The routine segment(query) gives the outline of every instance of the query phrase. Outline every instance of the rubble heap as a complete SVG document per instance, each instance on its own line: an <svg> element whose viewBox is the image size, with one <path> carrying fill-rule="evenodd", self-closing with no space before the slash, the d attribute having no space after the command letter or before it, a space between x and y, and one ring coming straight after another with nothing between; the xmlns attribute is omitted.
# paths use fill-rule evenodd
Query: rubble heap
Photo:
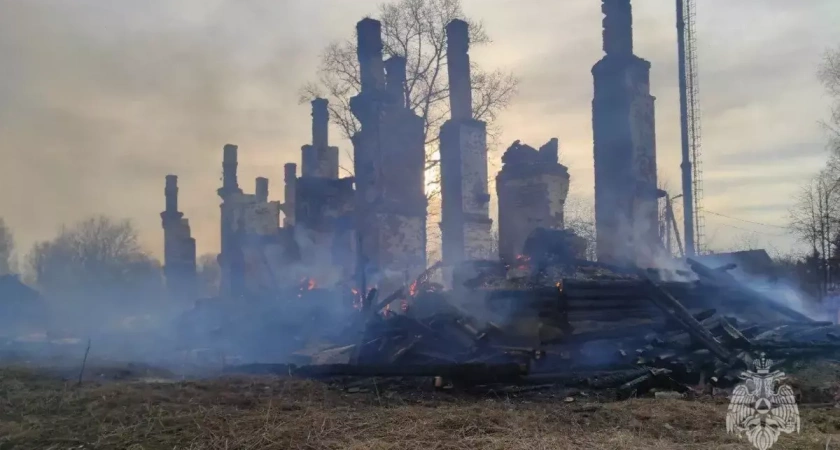
<svg viewBox="0 0 840 450"><path fill-rule="evenodd" d="M406 288L380 300L375 290L369 294L356 323L345 332L345 340L321 355L331 354L331 360L316 356L319 366L251 365L230 369L234 371L284 373L310 377L361 376L438 377L464 385L509 384L536 384L546 386L586 386L590 388L617 388L625 394L655 388L686 392L696 385L727 386L739 380L738 376L760 352L782 364L840 352L840 326L815 321L735 281L726 268L714 269L690 260L692 272L679 274L688 281L662 281L675 275L656 271L629 271L596 264L580 269L556 268L534 274L531 267L489 268L496 271L478 282L445 293L423 276ZM401 302L403 307L391 309L394 302Z"/></svg>

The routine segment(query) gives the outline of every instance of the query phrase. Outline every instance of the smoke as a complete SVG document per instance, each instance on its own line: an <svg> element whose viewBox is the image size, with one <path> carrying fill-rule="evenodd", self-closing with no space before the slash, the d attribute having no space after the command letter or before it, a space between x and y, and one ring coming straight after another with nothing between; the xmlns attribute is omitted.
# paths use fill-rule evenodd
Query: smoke
<svg viewBox="0 0 840 450"><path fill-rule="evenodd" d="M0 88L0 175L6 186L18 186L27 192L9 188L0 194L0 201L23 249L50 234L56 224L100 213L136 218L148 247L160 249L159 213L163 206L163 176L173 172L181 178L181 207L191 221L202 252L218 250L218 199L213 192L218 185L222 145L231 141L242 145L240 178L247 189L258 175L279 179L284 161L298 159L297 149L306 138L307 112L296 108L295 89L314 68L319 42L307 42L298 32L303 26L296 2L260 0L246 2L178 0L116 1L0 0L0 55L3 61Z"/></svg>
<svg viewBox="0 0 840 450"><path fill-rule="evenodd" d="M776 268L774 263L768 261L769 266L763 268L761 264L752 268L744 266L747 256L737 259L727 254L713 255L704 256L701 262L709 267L720 267L730 264L735 264L734 268L728 271L742 286L760 294L770 301L816 320L822 320L835 321L834 317L821 310L818 302L800 289L796 287L792 280L785 279L774 272ZM763 261L757 257L758 264Z"/></svg>
<svg viewBox="0 0 840 450"><path fill-rule="evenodd" d="M308 140L309 111L297 107L296 90L314 70L319 49L330 35L318 32L312 16L319 9L288 0L151 0L140 2L125 0L0 0L0 156L0 177L9 188L0 193L0 205L23 253L34 243L52 235L57 225L100 214L135 219L145 245L160 257L162 244L159 213L163 208L164 175L179 174L180 208L189 220L200 253L217 253L219 244L218 188L223 144L232 142L240 145L239 183L248 191L256 175L282 180L283 162L298 160L300 145ZM82 286L74 293L52 292L38 303L42 319L14 333L0 329L0 352L22 346L2 344L29 335L25 357L48 357L47 346L74 360L81 357L77 349L57 344L62 338L77 338L83 346L91 338L91 355L137 361L176 360L185 348L185 317L191 315L195 298L169 298L163 289L113 293ZM210 306L216 313L195 317L192 329L236 331L271 327L268 318L233 314L245 309L241 304ZM282 338L293 339L296 327L285 323L261 343L263 350ZM200 347L225 341L226 337L214 335L187 342ZM285 319L303 323L309 308ZM253 306L253 315L266 314L265 308ZM301 300L291 291L283 301ZM351 21L343 31L352 32Z"/></svg>

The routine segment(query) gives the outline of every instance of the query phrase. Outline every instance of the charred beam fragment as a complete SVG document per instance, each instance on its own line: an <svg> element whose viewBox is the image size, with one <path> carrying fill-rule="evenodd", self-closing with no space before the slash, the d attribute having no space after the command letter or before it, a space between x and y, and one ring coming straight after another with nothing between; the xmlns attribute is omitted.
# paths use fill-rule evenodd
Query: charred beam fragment
<svg viewBox="0 0 840 450"><path fill-rule="evenodd" d="M651 301L665 313L670 318L682 324L691 336L711 351L715 356L724 361L730 361L733 355L725 349L692 315L675 299L667 292L648 279L647 284Z"/></svg>

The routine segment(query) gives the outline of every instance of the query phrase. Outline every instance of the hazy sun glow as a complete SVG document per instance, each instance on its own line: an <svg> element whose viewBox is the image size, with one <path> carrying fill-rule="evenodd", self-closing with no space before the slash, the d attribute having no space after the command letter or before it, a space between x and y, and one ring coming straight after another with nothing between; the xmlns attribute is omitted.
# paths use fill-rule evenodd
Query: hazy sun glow
<svg viewBox="0 0 840 450"><path fill-rule="evenodd" d="M439 179L440 169L438 164L425 170L424 174L425 190L426 195L428 196L439 190ZM440 156L439 151L435 150L431 153L430 160L433 161L439 161ZM427 154L429 154L429 149L427 146Z"/></svg>

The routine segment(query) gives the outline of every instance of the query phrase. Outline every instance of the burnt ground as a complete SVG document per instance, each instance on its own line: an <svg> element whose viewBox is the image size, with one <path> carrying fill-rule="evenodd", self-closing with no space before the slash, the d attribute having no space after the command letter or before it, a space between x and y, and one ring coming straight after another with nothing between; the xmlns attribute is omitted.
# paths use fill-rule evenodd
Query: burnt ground
<svg viewBox="0 0 840 450"><path fill-rule="evenodd" d="M184 381L165 380L166 373L126 368L89 368L89 377L80 387L71 373L8 367L0 370L0 449L337 449L424 449L566 450L571 449L750 449L749 443L725 432L724 417L728 401L724 395L701 396L691 400L643 398L612 402L602 393L558 390L497 390L475 395L456 388L436 391L424 383L393 382L368 380L322 382L265 377L242 377ZM824 449L831 437L829 448L840 448L840 409L834 407L835 388L840 378L840 363L824 363L797 371L790 381L800 393L802 433L782 436L773 449Z"/></svg>

